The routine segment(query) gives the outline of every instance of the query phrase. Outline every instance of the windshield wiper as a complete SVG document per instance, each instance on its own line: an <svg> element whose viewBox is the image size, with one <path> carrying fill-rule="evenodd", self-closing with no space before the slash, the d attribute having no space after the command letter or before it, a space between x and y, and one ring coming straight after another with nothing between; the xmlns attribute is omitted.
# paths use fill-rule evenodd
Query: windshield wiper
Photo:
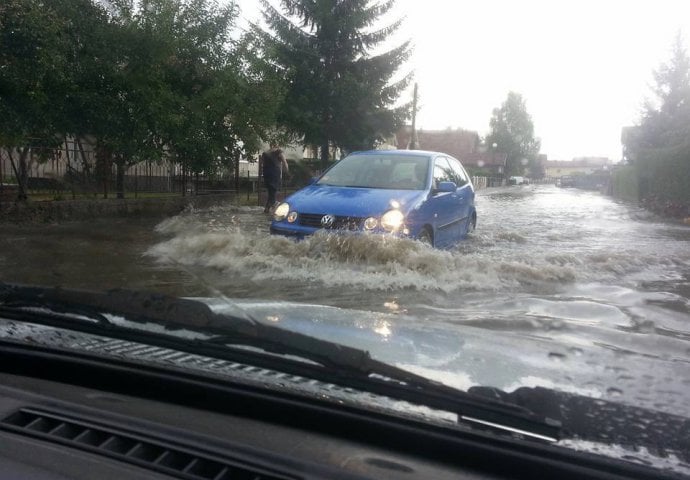
<svg viewBox="0 0 690 480"><path fill-rule="evenodd" d="M102 293L0 284L0 318L45 325L169 348L189 353L259 366L368 392L457 414L459 421L545 441L558 441L561 423L509 402L465 392L374 359L365 351L291 331L257 321L246 314L239 316L216 313L206 304L198 301L136 291L114 290ZM143 324L155 324L164 328L164 333L145 328ZM187 332L194 332L190 339Z"/></svg>

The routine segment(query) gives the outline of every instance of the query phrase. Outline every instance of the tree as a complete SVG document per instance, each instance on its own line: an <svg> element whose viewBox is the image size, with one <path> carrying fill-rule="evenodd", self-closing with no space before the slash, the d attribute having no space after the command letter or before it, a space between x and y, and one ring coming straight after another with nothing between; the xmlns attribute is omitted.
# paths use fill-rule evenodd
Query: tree
<svg viewBox="0 0 690 480"><path fill-rule="evenodd" d="M640 194L642 198L652 195L672 200L690 201L690 59L679 32L675 39L669 61L663 64L654 73L653 98L645 102L644 111L639 125L624 132L622 139L628 161L636 166L640 187Z"/></svg>
<svg viewBox="0 0 690 480"><path fill-rule="evenodd" d="M667 133L678 132L679 127L687 126L687 115L690 109L690 58L683 44L683 39L680 31L676 36L672 49L672 54L669 62L661 65L654 75L655 83L654 92L657 97L656 101L647 102L643 122L650 126L656 123L659 131L663 131ZM664 143L668 141L677 142L679 138L662 137L658 139Z"/></svg>
<svg viewBox="0 0 690 480"><path fill-rule="evenodd" d="M92 0L60 0L52 4L59 15L64 18L66 27L60 35L67 40L64 51L69 65L68 70L70 91L63 97L56 97L51 100L63 108L63 125L65 132L75 139L82 156L83 173L82 182L92 187L95 194L97 186L96 181L102 185L104 198L108 196L108 185L113 162L113 153L122 123L120 114L126 88L122 73L126 65L125 40L130 32L124 31L119 23L114 20L113 11L105 8L106 2L97 3ZM96 139L96 164L93 170L85 155L82 143L88 137Z"/></svg>
<svg viewBox="0 0 690 480"><path fill-rule="evenodd" d="M276 103L271 101L274 94L281 95L282 84L264 59L255 57L258 47L245 39L233 40L231 33L237 13L235 4L220 4L211 0L7 0L0 5L0 144L10 155L20 187L20 198L26 199L27 170L32 157L40 159L70 136L78 140L87 136L96 140L96 176L103 181L105 196L112 165L117 166L116 187L118 197L124 197L124 174L131 165L144 160L168 159L180 163L183 172L211 172L219 165L238 167L240 155L258 152L261 139L276 122Z"/></svg>
<svg viewBox="0 0 690 480"><path fill-rule="evenodd" d="M240 77L242 72L228 70L231 54L228 36L237 13L234 5L221 6L210 0L110 0L109 8L118 27L115 41L118 51L115 94L108 99L112 106L99 136L100 151L106 162L109 157L117 168L116 186L119 197L123 196L125 170L139 161L166 158L180 164L184 180L189 172L199 173L213 169L219 159L223 162L238 139L232 136L225 122L230 92L223 88L230 78Z"/></svg>
<svg viewBox="0 0 690 480"><path fill-rule="evenodd" d="M409 115L409 105L394 107L400 94L411 81L411 73L396 81L391 80L410 54L410 41L406 42L384 53L372 54L400 25L400 20L381 28L371 29L394 6L394 0L373 3L367 0L281 0L283 14L266 0L262 0L264 16L270 32L263 32L266 48L265 54L274 61L286 84L286 93L283 99L278 119L280 124L303 139L304 145L318 145L321 149L321 160L323 168L328 163L330 147L335 146L347 151L370 148L396 130Z"/></svg>
<svg viewBox="0 0 690 480"><path fill-rule="evenodd" d="M69 89L66 73L68 64L65 54L65 42L59 33L65 29L65 22L55 11L41 2L29 0L9 0L0 7L0 146L7 150L18 184L18 200L27 200L29 158L36 154L39 160L45 158L52 149L60 143L64 112L60 102L53 102L54 98L63 98Z"/></svg>
<svg viewBox="0 0 690 480"><path fill-rule="evenodd" d="M127 158L137 161L142 151L150 157L164 155L180 164L183 172L198 173L214 171L216 167L233 165L238 170L240 155L257 152L268 125L275 125L275 106L270 97L280 92L272 78L267 79L257 74L262 61L253 58L252 46L245 40L233 41L230 35L237 13L234 3L222 6L211 0L148 0L136 7L134 0L118 0L118 9L123 26L132 31L134 41L128 50L125 76L126 94L118 96L126 103L123 109L125 126L132 126L119 131L141 133L138 143ZM131 133L120 139L126 153L133 137ZM136 111L134 117L126 113Z"/></svg>
<svg viewBox="0 0 690 480"><path fill-rule="evenodd" d="M522 175L528 166L532 169L538 169L538 155L540 148L540 140L534 136L534 124L527 110L525 101L520 94L510 91L502 106L493 110L493 115L490 121L490 132L485 141L489 149L507 154L506 175Z"/></svg>

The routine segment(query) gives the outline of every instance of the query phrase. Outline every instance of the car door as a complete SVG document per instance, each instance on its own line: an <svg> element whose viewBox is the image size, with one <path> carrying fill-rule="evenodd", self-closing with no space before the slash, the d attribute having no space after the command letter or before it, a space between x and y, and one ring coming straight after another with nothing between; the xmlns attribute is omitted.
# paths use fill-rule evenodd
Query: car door
<svg viewBox="0 0 690 480"><path fill-rule="evenodd" d="M469 177L459 161L449 156L448 160L454 175L455 181L458 186L456 199L457 203L457 210L459 217L459 223L458 236L462 236L467 233L474 205L474 189Z"/></svg>
<svg viewBox="0 0 690 480"><path fill-rule="evenodd" d="M455 182L452 170L446 157L436 157L433 166L433 175L430 195L424 209L424 216L434 227L434 243L437 247L441 246L445 246L452 242L456 234L454 231L457 227L456 222L457 216L455 212L457 200L455 192L439 192L438 189L439 182Z"/></svg>

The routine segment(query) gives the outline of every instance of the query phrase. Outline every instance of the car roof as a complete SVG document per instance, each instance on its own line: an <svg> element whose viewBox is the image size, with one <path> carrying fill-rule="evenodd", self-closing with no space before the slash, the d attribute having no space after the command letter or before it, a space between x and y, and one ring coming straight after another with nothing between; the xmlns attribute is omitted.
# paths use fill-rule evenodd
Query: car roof
<svg viewBox="0 0 690 480"><path fill-rule="evenodd" d="M421 155L431 157L442 155L450 157L451 155L439 152L432 151L418 150L400 150L392 149L390 150L373 150L352 152L351 155L388 155L393 154L403 156L419 156Z"/></svg>

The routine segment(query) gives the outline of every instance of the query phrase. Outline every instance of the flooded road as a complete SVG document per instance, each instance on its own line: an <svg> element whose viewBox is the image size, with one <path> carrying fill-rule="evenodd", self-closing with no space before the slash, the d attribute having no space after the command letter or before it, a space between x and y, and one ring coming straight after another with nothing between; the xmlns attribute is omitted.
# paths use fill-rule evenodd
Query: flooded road
<svg viewBox="0 0 690 480"><path fill-rule="evenodd" d="M463 388L480 383L506 388L541 385L690 415L690 227L661 220L634 206L595 193L547 186L524 186L479 191L477 200L478 222L477 232L451 251L436 251L413 241L368 236L348 237L318 235L299 243L268 235L268 220L259 207L222 206L189 212L158 222L150 220L120 220L45 226L4 227L0 240L0 280L95 289L122 287L153 290L185 296L224 297L269 319L309 332L313 323L328 323L336 340L347 327L356 327L363 335L354 343L368 345L374 355Z"/></svg>
<svg viewBox="0 0 690 480"><path fill-rule="evenodd" d="M342 307L421 314L428 310L469 321L484 320L483 307L498 316L526 315L568 319L583 317L612 321L612 306L619 310L613 317L633 321L639 317L687 319L690 294L690 228L661 221L642 210L594 193L543 186L484 190L478 196L479 225L476 233L450 252L426 248L416 242L378 237L343 237L322 235L297 243L287 239L267 236L267 221L257 208L218 207L168 219L157 225L158 238L144 252L143 263L155 260L161 265L175 266L206 287L227 295L309 302Z"/></svg>

